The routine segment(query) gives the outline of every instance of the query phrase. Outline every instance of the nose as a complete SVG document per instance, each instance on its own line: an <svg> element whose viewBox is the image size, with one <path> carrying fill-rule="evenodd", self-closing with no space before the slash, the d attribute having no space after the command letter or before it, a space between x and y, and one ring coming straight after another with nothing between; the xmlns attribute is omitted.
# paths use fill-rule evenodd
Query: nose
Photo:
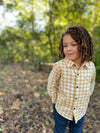
<svg viewBox="0 0 100 133"><path fill-rule="evenodd" d="M73 47L69 46L67 47L68 51L72 50L72 48Z"/></svg>

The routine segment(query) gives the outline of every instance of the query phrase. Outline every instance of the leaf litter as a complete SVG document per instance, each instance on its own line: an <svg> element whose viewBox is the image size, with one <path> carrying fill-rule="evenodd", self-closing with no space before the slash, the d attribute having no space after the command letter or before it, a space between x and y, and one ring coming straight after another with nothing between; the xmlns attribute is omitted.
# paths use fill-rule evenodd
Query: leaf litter
<svg viewBox="0 0 100 133"><path fill-rule="evenodd" d="M0 74L2 75L0 78L0 133L53 133L54 122L53 119L53 110L51 101L48 95L47 96L47 91L46 89L48 76L51 69L51 66L45 67L44 70L40 71L35 71L27 69L23 64L18 63L14 63L14 64L3 65L0 69ZM83 133L100 133L100 128L99 126L100 122L100 83L96 83L96 88L99 88L99 89L95 89L93 96L91 97L91 101L89 104L85 120L83 127ZM67 126L66 133L68 133L68 128Z"/></svg>

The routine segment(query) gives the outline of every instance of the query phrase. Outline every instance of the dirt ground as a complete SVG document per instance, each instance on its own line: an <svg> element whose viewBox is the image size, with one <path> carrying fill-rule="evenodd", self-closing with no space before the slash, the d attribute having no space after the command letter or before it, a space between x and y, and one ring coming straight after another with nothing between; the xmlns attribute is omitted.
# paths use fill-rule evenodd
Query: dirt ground
<svg viewBox="0 0 100 133"><path fill-rule="evenodd" d="M46 88L47 84L48 75L50 71L51 67L44 67L43 70L39 71L35 71L34 67L32 65L26 64L15 63L13 64L1 65L0 68L0 133L53 133L53 128L54 124L53 117L53 113L52 104L47 92ZM96 83L96 85L94 93L89 104L85 119L85 121L83 127L83 133L100 133L100 87L100 83ZM68 128L67 126L66 133L68 133Z"/></svg>

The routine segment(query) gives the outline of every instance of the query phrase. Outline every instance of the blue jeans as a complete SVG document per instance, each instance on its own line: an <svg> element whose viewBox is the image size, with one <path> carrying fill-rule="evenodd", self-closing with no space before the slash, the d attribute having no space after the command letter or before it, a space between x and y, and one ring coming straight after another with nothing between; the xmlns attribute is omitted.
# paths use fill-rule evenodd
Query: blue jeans
<svg viewBox="0 0 100 133"><path fill-rule="evenodd" d="M73 121L67 119L62 116L57 112L55 108L55 104L53 104L54 118L55 125L54 128L54 133L65 133L66 128L68 124L68 120L69 122L69 133L81 133L82 131L82 127L84 120L85 116L82 117L77 123L76 125L74 119L73 120Z"/></svg>

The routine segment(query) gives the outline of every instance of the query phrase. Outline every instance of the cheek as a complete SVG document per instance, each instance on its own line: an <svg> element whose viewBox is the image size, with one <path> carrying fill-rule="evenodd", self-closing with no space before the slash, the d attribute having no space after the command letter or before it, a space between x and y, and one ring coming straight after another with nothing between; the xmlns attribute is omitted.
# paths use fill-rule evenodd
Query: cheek
<svg viewBox="0 0 100 133"><path fill-rule="evenodd" d="M74 50L78 55L78 48L75 48Z"/></svg>
<svg viewBox="0 0 100 133"><path fill-rule="evenodd" d="M66 47L65 49L64 47L63 52L66 53L67 51Z"/></svg>
<svg viewBox="0 0 100 133"><path fill-rule="evenodd" d="M80 55L77 49L76 52L75 52L77 57L81 56Z"/></svg>

